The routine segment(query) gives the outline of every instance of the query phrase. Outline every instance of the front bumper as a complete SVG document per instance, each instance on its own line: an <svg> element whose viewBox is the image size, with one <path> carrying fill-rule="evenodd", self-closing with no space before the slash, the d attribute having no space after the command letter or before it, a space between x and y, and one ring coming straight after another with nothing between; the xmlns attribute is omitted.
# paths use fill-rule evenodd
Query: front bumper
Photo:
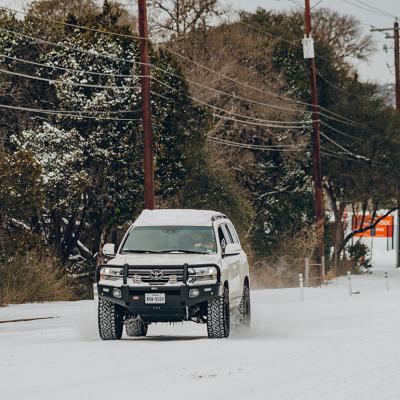
<svg viewBox="0 0 400 400"><path fill-rule="evenodd" d="M191 286L187 285L175 286L135 286L123 285L119 288L121 291L121 298L118 298L113 295L113 290L116 286L97 285L98 296L120 305L126 309L133 315L139 315L145 320L151 322L169 322L182 321L186 319L190 316L190 309L213 298L217 297L220 293L221 284L217 283L212 285L203 285ZM165 293L165 304L145 304L145 293L158 293ZM194 298L189 298L189 291L193 289L199 289L199 295Z"/></svg>

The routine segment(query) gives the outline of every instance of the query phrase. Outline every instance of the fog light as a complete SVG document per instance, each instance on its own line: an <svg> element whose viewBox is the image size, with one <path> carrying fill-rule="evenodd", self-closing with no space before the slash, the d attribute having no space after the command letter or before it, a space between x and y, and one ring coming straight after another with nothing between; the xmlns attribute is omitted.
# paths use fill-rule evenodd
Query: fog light
<svg viewBox="0 0 400 400"><path fill-rule="evenodd" d="M190 289L189 294L189 298L195 298L199 296L200 292L200 290L198 289Z"/></svg>
<svg viewBox="0 0 400 400"><path fill-rule="evenodd" d="M113 291L113 296L120 299L122 297L121 290L117 288L114 288Z"/></svg>

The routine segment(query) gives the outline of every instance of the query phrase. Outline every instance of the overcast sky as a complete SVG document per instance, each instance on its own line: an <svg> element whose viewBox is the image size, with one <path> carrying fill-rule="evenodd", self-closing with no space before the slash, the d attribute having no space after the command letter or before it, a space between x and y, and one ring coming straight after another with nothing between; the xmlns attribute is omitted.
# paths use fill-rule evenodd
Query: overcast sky
<svg viewBox="0 0 400 400"><path fill-rule="evenodd" d="M356 16L364 25L366 31L369 31L369 26L384 27L393 27L394 17L385 14L400 15L400 0L321 0L311 0L312 5L317 5L317 7L329 7L341 13L351 14ZM393 49L386 54L382 49L385 43L391 48L394 41L385 39L383 33L374 33L377 51L373 56L369 63L362 63L357 66L361 76L366 79L383 83L394 81L393 68ZM258 7L278 10L298 7L293 3L303 4L305 0L220 0L226 4L230 4L236 9L254 10ZM24 4L29 3L29 0L0 0L0 4L14 8L21 9ZM367 7L362 6L363 3L382 10L379 14L367 11ZM128 0L123 1L127 4ZM356 7L357 4L362 8Z"/></svg>
<svg viewBox="0 0 400 400"><path fill-rule="evenodd" d="M347 0L323 0L320 2L317 0L311 0L312 5L317 4L317 7L327 7L342 13L354 15L364 24L364 28L368 32L371 25L381 28L393 27L394 17L381 15L365 10L361 4L363 3L379 9L386 13L400 16L400 0L350 0L348 4ZM393 40L386 40L384 34L380 33L373 33L377 51L371 58L370 63L362 63L357 66L361 76L366 79L383 83L394 81L393 69L394 59L393 50L390 49L387 54L382 49L385 44L393 48ZM222 0L231 3L234 7L249 10L253 10L260 7L279 10L298 7L293 3L304 4L304 0ZM361 9L349 3L357 4L361 6ZM391 69L390 71L387 64L389 64Z"/></svg>

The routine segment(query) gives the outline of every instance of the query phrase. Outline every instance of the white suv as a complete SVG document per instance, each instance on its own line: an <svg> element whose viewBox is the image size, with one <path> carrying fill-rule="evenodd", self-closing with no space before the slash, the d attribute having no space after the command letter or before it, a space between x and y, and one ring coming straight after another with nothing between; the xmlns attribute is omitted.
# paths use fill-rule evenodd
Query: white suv
<svg viewBox="0 0 400 400"><path fill-rule="evenodd" d="M148 324L154 322L167 322L190 321L206 323L209 338L225 338L229 336L232 315L239 326L246 327L250 326L250 293L249 268L246 255L241 247L237 233L230 220L223 214L213 211L176 209L177 210L145 210L126 233L115 255L115 244L105 244L103 251L110 260L107 264L98 267L96 275L96 289L98 297L98 323L100 337L104 340L121 339L124 323L128 336L146 336Z"/></svg>

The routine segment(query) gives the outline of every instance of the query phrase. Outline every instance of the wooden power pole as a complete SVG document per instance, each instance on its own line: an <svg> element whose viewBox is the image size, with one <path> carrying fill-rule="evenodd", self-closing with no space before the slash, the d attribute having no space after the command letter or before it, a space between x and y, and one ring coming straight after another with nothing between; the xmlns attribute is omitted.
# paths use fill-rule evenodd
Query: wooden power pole
<svg viewBox="0 0 400 400"><path fill-rule="evenodd" d="M145 208L151 210L155 208L154 180L153 147L151 113L150 82L149 53L148 27L147 20L147 13L146 0L138 0L139 33L140 39L141 69L141 82L142 104L142 113L144 136L144 196Z"/></svg>
<svg viewBox="0 0 400 400"><path fill-rule="evenodd" d="M375 28L371 29L371 32L389 32L393 31L393 37L389 34L385 35L387 39L394 39L394 51L395 79L395 94L396 108L400 113L400 35L399 24L397 20L396 20L393 28L383 28L379 29ZM398 206L397 215L397 243L395 247L396 251L396 267L400 267L400 207L400 185L398 182L397 187L397 208Z"/></svg>
<svg viewBox="0 0 400 400"><path fill-rule="evenodd" d="M312 31L311 14L310 0L305 0L305 38L303 43L304 45L304 56L309 62L311 96L312 104L312 126L313 130L312 137L312 145L313 175L315 195L314 205L317 228L317 232L319 237L319 241L317 247L317 262L321 262L324 255L324 219L325 215L323 190L322 185L322 173L320 147L320 135L319 112L317 90L316 70L313 39L311 35Z"/></svg>

